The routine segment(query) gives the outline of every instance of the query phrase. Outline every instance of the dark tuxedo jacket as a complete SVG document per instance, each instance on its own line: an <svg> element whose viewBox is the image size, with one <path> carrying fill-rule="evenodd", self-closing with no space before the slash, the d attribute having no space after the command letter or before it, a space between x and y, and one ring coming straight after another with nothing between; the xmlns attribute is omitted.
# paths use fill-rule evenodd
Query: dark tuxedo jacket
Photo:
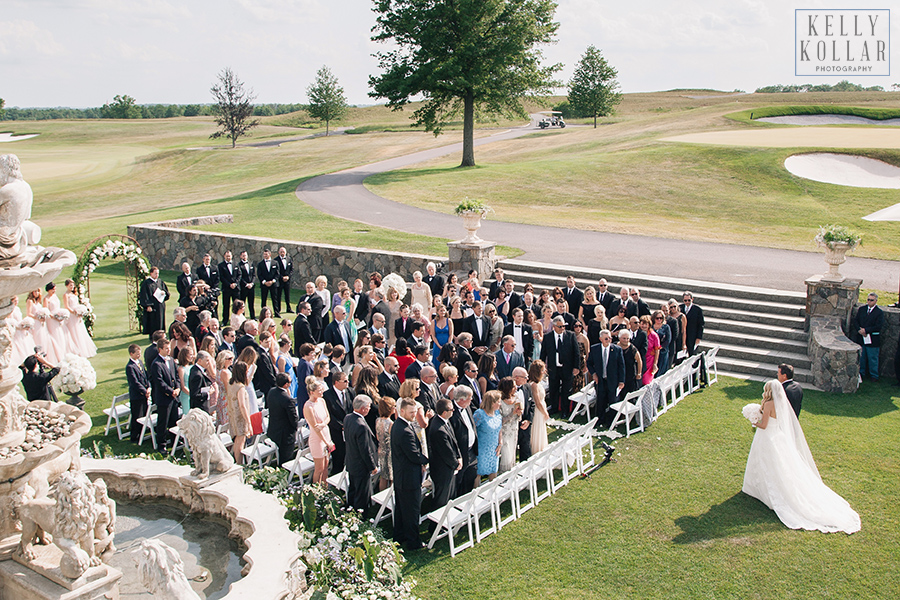
<svg viewBox="0 0 900 600"><path fill-rule="evenodd" d="M328 426L332 439L333 443L343 445L345 439L343 427L345 417L353 412L352 404L355 393L349 386L345 391L346 401L342 402L339 397L337 390L331 387L325 391L323 396L330 416L330 421Z"/></svg>
<svg viewBox="0 0 900 600"><path fill-rule="evenodd" d="M288 391L274 386L266 396L266 406L269 411L269 420L267 432L267 437L280 447L289 446L295 439L296 433L299 426L299 415L294 400L290 395ZM281 457L281 461L286 461L289 457Z"/></svg>
<svg viewBox="0 0 900 600"><path fill-rule="evenodd" d="M311 313L308 318L311 331L317 342L322 340L322 331L324 324L322 315L322 311L324 307L324 301L317 293L302 295L298 304L297 312L299 313L299 303L306 302L310 305Z"/></svg>
<svg viewBox="0 0 900 600"><path fill-rule="evenodd" d="M157 356L152 365L150 374L152 403L160 407L165 407L174 401L173 392L177 387L181 387L176 384L177 377L175 364L171 357L167 357Z"/></svg>
<svg viewBox="0 0 900 600"><path fill-rule="evenodd" d="M616 298L612 293L608 292L597 292L597 298L598 302L604 307L607 318L611 318L614 314L610 314L610 310L613 303ZM593 316L589 317L593 319Z"/></svg>
<svg viewBox="0 0 900 600"><path fill-rule="evenodd" d="M511 313L514 309L523 305L523 300L521 295L516 292L513 292L508 295L507 300L508 303L510 316L511 316Z"/></svg>
<svg viewBox="0 0 900 600"><path fill-rule="evenodd" d="M615 344L610 344L606 372L606 379L603 378L603 345L599 343L591 346L587 361L587 366L590 373L598 376L601 386L605 386L609 393L609 398L614 398L618 391L618 385L625 382L625 369L624 356L621 348Z"/></svg>
<svg viewBox="0 0 900 600"><path fill-rule="evenodd" d="M240 289L240 276L236 264L223 261L219 263L217 268L219 281L223 290L227 291L228 294L235 295L239 293ZM228 267L230 263L232 266L232 272L229 272ZM238 284L235 288L230 287L232 283Z"/></svg>
<svg viewBox="0 0 900 600"><path fill-rule="evenodd" d="M150 386L150 380L142 366L137 364L130 358L125 368L128 385L130 402L134 405L146 404L147 397L146 393Z"/></svg>
<svg viewBox="0 0 900 600"><path fill-rule="evenodd" d="M505 284L505 280L498 281L494 280L490 285L488 298L493 301L497 299L499 289L501 289Z"/></svg>
<svg viewBox="0 0 900 600"><path fill-rule="evenodd" d="M345 463L348 474L354 477L366 477L376 468L377 462L376 439L371 429L364 418L356 412L350 412L344 419L342 426L346 443L346 456ZM419 469L419 477L421 482L421 469Z"/></svg>
<svg viewBox="0 0 900 600"><path fill-rule="evenodd" d="M240 287L243 290L252 290L255 286L255 267L249 262L240 262L236 265L239 277ZM250 289L246 286L250 284Z"/></svg>
<svg viewBox="0 0 900 600"><path fill-rule="evenodd" d="M404 381L412 378L416 379L420 379L420 374L423 366L419 364L417 360L414 360L406 369L404 373Z"/></svg>
<svg viewBox="0 0 900 600"><path fill-rule="evenodd" d="M874 347L880 347L881 343L881 331L884 321L884 315L882 309L876 305L869 314L867 306L861 306L858 311L856 316L857 326L854 331L858 331L859 328L864 328L867 334L871 336L871 344L864 344L861 336L857 332L855 337L859 338L859 344Z"/></svg>
<svg viewBox="0 0 900 600"><path fill-rule="evenodd" d="M580 308L584 298L583 292L576 287L570 291L568 287L563 287L562 289L564 298L568 305L568 312L574 315L578 315L578 309Z"/></svg>
<svg viewBox="0 0 900 600"><path fill-rule="evenodd" d="M285 255L283 264L281 256L275 256L273 259L277 268L278 282L278 287L289 287L291 283L290 278L293 272L293 263L290 255ZM283 277L288 277L288 281L283 281Z"/></svg>
<svg viewBox="0 0 900 600"><path fill-rule="evenodd" d="M294 349L298 350L300 346L305 343L315 344L317 343L313 335L309 320L306 316L299 313L293 324L294 338Z"/></svg>
<svg viewBox="0 0 900 600"><path fill-rule="evenodd" d="M454 411L450 419L450 423L453 429L461 455L463 462L462 472L465 472L473 463L477 463L478 444L477 439L477 434L474 423L473 412L471 405L465 409L472 428L473 442L471 455L470 457L468 442L468 431L461 415L462 410L454 402Z"/></svg>
<svg viewBox="0 0 900 600"><path fill-rule="evenodd" d="M218 288L220 279L218 271L215 265L211 264L207 267L201 263L196 270L196 275L198 279L203 281L211 288Z"/></svg>
<svg viewBox="0 0 900 600"><path fill-rule="evenodd" d="M342 360L342 364L346 365L352 354L353 348L348 346L345 342L340 329L341 327L346 333L348 340L350 340L350 333L346 319L343 322L333 321L325 328L324 339L325 343L329 343L333 346L338 345L344 346L346 352Z"/></svg>
<svg viewBox="0 0 900 600"><path fill-rule="evenodd" d="M429 459L423 453L421 444L415 434L412 425L399 417L394 423L391 429L391 455L394 487L399 490L421 490L422 478L422 466L429 463Z"/></svg>
<svg viewBox="0 0 900 600"><path fill-rule="evenodd" d="M357 320L364 322L368 322L370 306L369 296L365 293L360 293L352 292L351 296L356 303L356 306L354 316Z"/></svg>
<svg viewBox="0 0 900 600"><path fill-rule="evenodd" d="M388 374L383 372L378 377L378 388L379 394L383 397L390 397L395 400L399 399L400 382L398 376L388 376Z"/></svg>
<svg viewBox="0 0 900 600"><path fill-rule="evenodd" d="M381 313L385 318L385 328L389 327L392 317L390 309L387 303L383 300L381 300L372 307L371 313L369 316L370 320L368 322L369 326L373 325L373 318L375 313Z"/></svg>
<svg viewBox="0 0 900 600"><path fill-rule="evenodd" d="M783 388L788 399L798 419L801 410L803 394L803 390L801 386L791 378L782 383Z"/></svg>
<svg viewBox="0 0 900 600"><path fill-rule="evenodd" d="M275 257L270 260L270 268L266 270L265 260L261 260L257 265L256 270L256 274L259 281L262 284L266 282L273 281L274 283L269 288L273 290L276 289L279 280L278 269Z"/></svg>
<svg viewBox="0 0 900 600"><path fill-rule="evenodd" d="M566 331L574 331L574 325L576 321L575 316L568 312L563 313L559 312L555 312L551 317L562 316L566 323Z"/></svg>
<svg viewBox="0 0 900 600"><path fill-rule="evenodd" d="M436 415L437 411L436 403L442 397L437 383L435 383L430 386L421 381L419 395L417 399L423 406L426 412L431 409Z"/></svg>
<svg viewBox="0 0 900 600"><path fill-rule="evenodd" d="M205 412L210 413L209 400L209 388L212 382L205 370L197 364L191 368L188 378L190 402L190 408L202 408Z"/></svg>
<svg viewBox="0 0 900 600"><path fill-rule="evenodd" d="M491 324L489 319L484 315L477 317L473 314L465 318L464 323L464 330L472 334L473 338L473 347L488 347L490 344L490 332ZM479 336L476 320L481 320L483 325L482 330L482 334Z"/></svg>
<svg viewBox="0 0 900 600"><path fill-rule="evenodd" d="M254 389L260 392L265 396L271 388L276 387L275 382L275 372L271 357L268 351L263 350L252 336L248 334L244 334L237 339L235 343L236 351L236 359L244 348L248 347L252 347L257 354L256 371L253 377Z"/></svg>
<svg viewBox="0 0 900 600"><path fill-rule="evenodd" d="M638 299L637 302L630 300L626 306L626 317L630 318L634 315L639 317L652 314L648 304L642 299Z"/></svg>
<svg viewBox="0 0 900 600"><path fill-rule="evenodd" d="M607 319L611 318L617 315L620 307L624 304L626 308L626 317L628 313L628 305L630 304L630 300L623 303L620 297L616 296L610 303L610 305L607 311Z"/></svg>
<svg viewBox="0 0 900 600"><path fill-rule="evenodd" d="M527 307L523 304L521 305L522 311L526 311L530 310L535 320L541 320L541 307L536 303L532 303L531 307Z"/></svg>
<svg viewBox="0 0 900 600"><path fill-rule="evenodd" d="M696 341L702 339L705 323L702 309L695 304L692 304L689 312L684 304L680 304L680 310L686 317L686 340L688 352L692 354L695 349L695 345Z"/></svg>
<svg viewBox="0 0 900 600"><path fill-rule="evenodd" d="M423 278L423 280L431 289L433 296L439 296L443 295L445 284L444 278L437 274L435 276L431 276L426 274Z"/></svg>
<svg viewBox="0 0 900 600"><path fill-rule="evenodd" d="M149 335L158 330L165 330L165 318L166 314L165 301L170 298L166 283L160 277L155 282L149 277L142 282L139 293L139 303L144 310L143 319L143 328L142 333ZM154 295L157 289L161 289L166 293L163 301L159 302ZM152 308L152 312L147 312L146 308Z"/></svg>
<svg viewBox="0 0 900 600"><path fill-rule="evenodd" d="M191 286L196 284L197 280L194 276L181 272L176 279L176 286L179 296L179 303L183 298L187 297Z"/></svg>
<svg viewBox="0 0 900 600"><path fill-rule="evenodd" d="M456 470L462 457L455 433L449 421L446 422L436 414L428 425L427 438L429 453L430 475L432 479L436 507L446 505L453 493Z"/></svg>
<svg viewBox="0 0 900 600"><path fill-rule="evenodd" d="M477 367L477 360L473 359L472 353L468 349L461 345L457 344L457 359L455 365L457 368L460 379L464 376L466 362L475 362Z"/></svg>
<svg viewBox="0 0 900 600"><path fill-rule="evenodd" d="M397 339L408 339L412 336L413 330L414 319L410 317L407 317L405 325L402 318L399 318L394 321L394 334Z"/></svg>
<svg viewBox="0 0 900 600"><path fill-rule="evenodd" d="M514 351L510 356L509 364L507 362L502 349L495 353L496 358L497 360L496 371L498 378L502 379L504 377L512 376L512 371L517 367L525 367L525 363L524 356L520 353Z"/></svg>
<svg viewBox="0 0 900 600"><path fill-rule="evenodd" d="M523 355L526 359L533 356L534 341L533 330L531 326L523 322L521 326L522 328L522 333ZM510 335L514 335L514 323L511 322L503 328L503 336Z"/></svg>
<svg viewBox="0 0 900 600"><path fill-rule="evenodd" d="M298 410L302 415L303 406L309 397L308 394L305 381L307 377L313 374L313 366L305 360L301 358L296 366L295 371L299 386L298 384L297 402Z"/></svg>
<svg viewBox="0 0 900 600"><path fill-rule="evenodd" d="M460 371L459 378L457 384L468 387L473 390L473 398L470 406L477 410L481 404L481 391L476 377L474 381L469 380L464 371Z"/></svg>
<svg viewBox="0 0 900 600"><path fill-rule="evenodd" d="M548 372L557 369L556 360L558 354L563 369L571 370L577 368L579 360L579 353L578 344L574 333L567 330L562 333L562 345L557 349L556 332L552 331L544 335L541 351L541 357L547 366Z"/></svg>

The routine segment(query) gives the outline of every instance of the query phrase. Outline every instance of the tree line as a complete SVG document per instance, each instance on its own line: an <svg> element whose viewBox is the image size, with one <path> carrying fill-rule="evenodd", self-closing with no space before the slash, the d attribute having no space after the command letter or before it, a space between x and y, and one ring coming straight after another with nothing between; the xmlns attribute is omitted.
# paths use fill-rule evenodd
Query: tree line
<svg viewBox="0 0 900 600"><path fill-rule="evenodd" d="M805 84L790 84L786 85L778 84L756 88L755 93L785 93L808 92L856 92L860 91L875 92L884 92L885 88L879 85L868 87L852 83L847 80L843 80L833 85L825 83L816 85L807 83ZM895 84L891 87L896 91L900 91L900 85Z"/></svg>
<svg viewBox="0 0 900 600"><path fill-rule="evenodd" d="M145 119L158 119L179 117L212 116L213 104L144 104L134 106L138 111L126 116L116 116L110 111L104 111L104 107L78 108L59 107L45 108L27 108L11 107L0 111L0 120L34 120L124 118ZM290 113L309 109L309 104L292 103L268 103L253 105L253 116L272 116Z"/></svg>

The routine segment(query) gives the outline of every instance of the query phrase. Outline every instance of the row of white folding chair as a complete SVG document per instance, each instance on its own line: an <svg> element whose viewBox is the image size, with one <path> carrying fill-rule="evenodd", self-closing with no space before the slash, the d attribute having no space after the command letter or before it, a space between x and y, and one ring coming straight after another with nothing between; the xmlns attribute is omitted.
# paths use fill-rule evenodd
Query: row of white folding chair
<svg viewBox="0 0 900 600"><path fill-rule="evenodd" d="M124 393L113 397L111 407L102 411L108 416L104 432L104 436L108 435L113 421L115 422L115 427L119 440L123 439L130 429L130 419L131 413L129 393Z"/></svg>
<svg viewBox="0 0 900 600"><path fill-rule="evenodd" d="M705 361L707 384L710 385L717 382L718 377L717 364L717 354L720 346L714 346L707 351L705 355Z"/></svg>
<svg viewBox="0 0 900 600"><path fill-rule="evenodd" d="M610 409L615 411L615 415L608 431L613 431L618 425L624 423L626 430L626 437L630 437L632 431L644 431L645 425L641 403L643 395L646 393L647 388L646 386L629 393L620 401L610 405ZM639 428L632 428L631 423L636 415L639 419L640 424Z"/></svg>
<svg viewBox="0 0 900 600"><path fill-rule="evenodd" d="M592 380L580 390L569 397L570 402L574 405L573 410L569 418L569 422L572 422L575 418L581 414L585 414L588 420L590 420L590 407L596 405L596 392L594 388L594 382Z"/></svg>
<svg viewBox="0 0 900 600"><path fill-rule="evenodd" d="M375 519L376 524L392 516L394 504L394 493L393 484L386 488L372 495L372 502L379 506ZM422 495L423 498L433 490L429 480L423 482ZM427 515L420 515L420 523L427 519Z"/></svg>

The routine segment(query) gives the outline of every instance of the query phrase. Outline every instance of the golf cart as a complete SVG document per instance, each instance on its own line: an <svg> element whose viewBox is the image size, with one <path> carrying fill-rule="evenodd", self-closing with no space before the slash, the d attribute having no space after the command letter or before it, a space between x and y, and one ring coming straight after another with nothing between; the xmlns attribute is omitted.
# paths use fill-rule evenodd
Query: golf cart
<svg viewBox="0 0 900 600"><path fill-rule="evenodd" d="M544 115L542 119L538 123L539 128L544 129L551 127L557 126L561 128L565 128L566 124L562 116L562 112L558 111L543 111L538 114Z"/></svg>

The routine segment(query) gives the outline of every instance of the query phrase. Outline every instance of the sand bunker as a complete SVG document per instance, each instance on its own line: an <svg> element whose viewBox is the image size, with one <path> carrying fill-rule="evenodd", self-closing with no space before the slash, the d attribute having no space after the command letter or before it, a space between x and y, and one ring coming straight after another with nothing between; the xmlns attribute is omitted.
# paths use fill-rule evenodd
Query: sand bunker
<svg viewBox="0 0 900 600"><path fill-rule="evenodd" d="M0 143L7 142L11 142L23 140L32 138L37 136L40 134L15 135L11 133L0 133Z"/></svg>
<svg viewBox="0 0 900 600"><path fill-rule="evenodd" d="M800 115L769 117L754 119L763 122L793 125L807 126L844 124L861 125L900 126L900 118L896 118L884 120L878 120L849 115L824 114L820 115Z"/></svg>
<svg viewBox="0 0 900 600"><path fill-rule="evenodd" d="M900 168L881 161L865 157L830 153L812 153L791 156L786 159L784 165L787 170L796 176L815 181L845 186L867 188L900 189Z"/></svg>
<svg viewBox="0 0 900 600"><path fill-rule="evenodd" d="M661 141L666 141L734 146L775 147L780 148L803 147L834 148L869 148L900 149L900 130L893 128L846 128L824 127L805 127L801 128L772 128L705 132L688 134L665 138Z"/></svg>

